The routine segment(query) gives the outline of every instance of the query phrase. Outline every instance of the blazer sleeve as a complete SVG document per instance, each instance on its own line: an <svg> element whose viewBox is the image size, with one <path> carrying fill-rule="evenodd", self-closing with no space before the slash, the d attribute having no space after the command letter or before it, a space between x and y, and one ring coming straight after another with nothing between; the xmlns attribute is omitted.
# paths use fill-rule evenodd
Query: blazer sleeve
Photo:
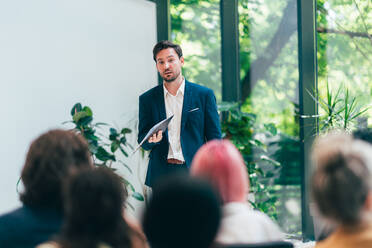
<svg viewBox="0 0 372 248"><path fill-rule="evenodd" d="M205 119L204 126L206 142L207 141L215 139L221 139L222 136L221 131L220 121L217 109L216 99L214 94L212 90L208 90L207 97L206 95L205 114Z"/></svg>
<svg viewBox="0 0 372 248"><path fill-rule="evenodd" d="M138 131L138 135L137 142L140 143L150 129L151 129L153 121L151 119L153 115L149 112L149 108L150 104L146 102L146 99L142 94L139 98L139 116ZM146 141L142 144L142 148L146 150L151 150L154 146L158 144L159 143L150 143Z"/></svg>

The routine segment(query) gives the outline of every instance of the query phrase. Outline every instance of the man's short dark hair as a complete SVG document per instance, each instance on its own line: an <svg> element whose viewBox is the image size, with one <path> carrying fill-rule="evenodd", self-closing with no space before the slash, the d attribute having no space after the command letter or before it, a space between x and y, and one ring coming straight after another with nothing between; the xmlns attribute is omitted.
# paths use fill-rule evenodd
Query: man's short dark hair
<svg viewBox="0 0 372 248"><path fill-rule="evenodd" d="M206 248L210 246L215 238L220 222L221 217L220 198L208 183L195 178L191 178L184 174L177 175L173 175L169 178L165 178L153 187L153 194L146 209L142 226L152 248L170 248L174 247L183 248Z"/></svg>
<svg viewBox="0 0 372 248"><path fill-rule="evenodd" d="M91 155L88 148L88 144L82 136L77 134L72 131L60 130L52 130L43 134L32 142L26 157L26 161L21 173L21 177L24 187L24 191L20 196L21 201L27 206L36 207L54 207L58 209L62 209L62 183L71 173L80 168L92 168Z"/></svg>
<svg viewBox="0 0 372 248"><path fill-rule="evenodd" d="M181 58L183 55L181 47L177 44L175 44L172 42L167 40L163 40L156 44L153 49L153 58L156 63L156 57L158 53L162 50L169 48L173 48L176 52L179 58Z"/></svg>

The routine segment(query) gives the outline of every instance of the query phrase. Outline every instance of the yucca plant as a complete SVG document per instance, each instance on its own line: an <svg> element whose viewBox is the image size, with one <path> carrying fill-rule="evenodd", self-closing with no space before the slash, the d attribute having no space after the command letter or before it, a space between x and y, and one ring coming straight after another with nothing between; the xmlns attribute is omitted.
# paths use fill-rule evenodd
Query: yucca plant
<svg viewBox="0 0 372 248"><path fill-rule="evenodd" d="M323 99L316 91L313 95L309 90L308 92L318 105L324 113L319 114L319 129L321 133L326 133L332 130L344 130L350 132L354 126L357 118L363 116L370 107L368 106L363 108L359 105L356 97L350 95L350 91L342 84L337 88L335 95L330 89L327 81L326 88L326 95Z"/></svg>

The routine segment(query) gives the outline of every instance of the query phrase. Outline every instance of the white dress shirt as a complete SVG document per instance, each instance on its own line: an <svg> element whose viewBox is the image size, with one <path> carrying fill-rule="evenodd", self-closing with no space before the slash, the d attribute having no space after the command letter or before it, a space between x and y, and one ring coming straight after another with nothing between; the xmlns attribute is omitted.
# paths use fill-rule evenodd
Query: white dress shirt
<svg viewBox="0 0 372 248"><path fill-rule="evenodd" d="M171 115L175 115L171 121L168 126L168 136L169 142L168 159L173 158L181 161L185 161L182 151L180 139L181 123L182 112L184 96L185 84L185 80L184 78L175 96L168 92L163 83L164 94L164 98L166 111L166 116L168 119Z"/></svg>

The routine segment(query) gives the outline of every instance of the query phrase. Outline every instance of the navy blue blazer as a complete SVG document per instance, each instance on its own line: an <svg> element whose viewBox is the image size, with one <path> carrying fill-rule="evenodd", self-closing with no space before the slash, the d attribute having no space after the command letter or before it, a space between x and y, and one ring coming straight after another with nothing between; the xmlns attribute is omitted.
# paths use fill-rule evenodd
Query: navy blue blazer
<svg viewBox="0 0 372 248"><path fill-rule="evenodd" d="M39 244L49 240L60 231L62 224L63 217L62 212L51 208L31 208L24 206L0 216L0 248L33 248Z"/></svg>
<svg viewBox="0 0 372 248"><path fill-rule="evenodd" d="M219 116L217 110L215 95L211 89L189 82L185 79L185 87L183 104L181 122L181 131L180 136L181 146L186 165L190 167L193 157L198 149L207 141L214 139L221 139L221 130ZM163 85L161 84L147 91L139 97L139 113L138 142L142 141L145 136L152 126L166 118L166 114ZM145 184L151 187L158 178L166 174L169 169L167 166L167 160L169 145L167 130L163 135L163 139L157 143L149 143L146 141L142 146L143 149L150 151L148 169Z"/></svg>

